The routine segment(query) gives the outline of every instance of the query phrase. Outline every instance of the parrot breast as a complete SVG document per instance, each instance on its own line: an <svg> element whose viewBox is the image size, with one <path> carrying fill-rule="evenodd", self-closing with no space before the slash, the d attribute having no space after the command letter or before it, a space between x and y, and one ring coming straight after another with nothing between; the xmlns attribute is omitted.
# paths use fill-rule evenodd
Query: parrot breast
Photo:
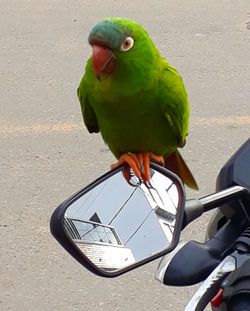
<svg viewBox="0 0 250 311"><path fill-rule="evenodd" d="M134 153L145 152L152 152L157 155L164 155L176 150L176 138L170 125L167 123L160 106L157 102L157 93L152 89L138 94L133 94L133 97L125 96L117 97L113 96L105 98L104 92L100 100L96 98L92 101L94 110L96 113L101 134L104 140L114 155L118 158L121 154L130 152Z"/></svg>

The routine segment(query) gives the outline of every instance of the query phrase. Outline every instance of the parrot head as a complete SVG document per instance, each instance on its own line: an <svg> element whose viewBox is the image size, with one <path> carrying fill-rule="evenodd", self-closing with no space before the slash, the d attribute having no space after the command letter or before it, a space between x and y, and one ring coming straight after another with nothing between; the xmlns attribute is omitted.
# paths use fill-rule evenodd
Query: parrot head
<svg viewBox="0 0 250 311"><path fill-rule="evenodd" d="M152 61L152 53L157 51L153 43L144 28L132 20L120 18L110 18L96 24L90 32L88 40L93 49L92 58L92 64L94 73L99 80L104 76L112 76L118 64L120 65L120 70L123 66L123 70L127 66L131 66L135 65L135 60L143 59L146 63Z"/></svg>

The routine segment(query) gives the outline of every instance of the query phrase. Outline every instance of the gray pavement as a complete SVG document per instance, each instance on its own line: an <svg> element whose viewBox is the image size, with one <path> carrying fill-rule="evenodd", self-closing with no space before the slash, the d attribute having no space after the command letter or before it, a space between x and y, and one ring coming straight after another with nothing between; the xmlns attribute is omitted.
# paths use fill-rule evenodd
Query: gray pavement
<svg viewBox="0 0 250 311"><path fill-rule="evenodd" d="M29 0L0 0L0 165L1 169L0 182L0 310L42 311L103 310L137 311L150 310L182 310L194 288L167 288L155 281L153 276L157 263L153 263L115 279L105 279L97 277L85 270L56 243L49 233L49 218L56 206L68 196L82 187L107 170L114 159L98 135L90 135L84 127L76 94L76 89L82 75L84 66L90 52L87 42L88 32L95 23L108 16L119 16L133 18L145 26L163 54L182 75L189 94L191 109L190 134L183 154L199 183L200 193L187 191L188 196L200 196L213 191L217 173L227 159L250 135L250 0L209 0L130 1ZM202 240L208 218L207 214L185 231L182 238Z"/></svg>

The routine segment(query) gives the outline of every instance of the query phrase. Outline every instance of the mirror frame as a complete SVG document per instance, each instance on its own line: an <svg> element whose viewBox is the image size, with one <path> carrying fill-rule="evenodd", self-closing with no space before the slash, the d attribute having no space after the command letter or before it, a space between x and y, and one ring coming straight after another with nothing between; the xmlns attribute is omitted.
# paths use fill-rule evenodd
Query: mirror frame
<svg viewBox="0 0 250 311"><path fill-rule="evenodd" d="M53 213L50 220L50 229L51 233L54 237L68 253L72 256L82 265L91 272L99 276L109 278L116 277L161 257L175 249L179 241L180 235L182 228L184 214L185 200L186 199L184 187L179 177L162 166L151 162L150 167L155 170L166 176L168 176L177 182L178 191L181 193L180 201L180 205L177 212L177 216L178 220L172 242L170 244L167 248L147 258L130 265L117 271L107 272L99 268L91 262L73 242L64 228L64 216L68 207L83 195L101 183L122 170L123 166L117 168L108 172L74 194L59 205Z"/></svg>

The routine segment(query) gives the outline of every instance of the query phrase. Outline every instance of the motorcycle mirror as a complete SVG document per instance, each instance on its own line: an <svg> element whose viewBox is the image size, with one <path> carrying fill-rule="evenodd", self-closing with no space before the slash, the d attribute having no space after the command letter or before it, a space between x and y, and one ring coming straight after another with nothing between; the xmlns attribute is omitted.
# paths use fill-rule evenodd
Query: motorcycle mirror
<svg viewBox="0 0 250 311"><path fill-rule="evenodd" d="M106 277L115 277L164 255L170 252L177 246L182 226L185 200L184 188L180 180L175 174L156 164L151 163L151 176L150 185L146 185L133 176L128 184L123 175L123 166L107 173L63 202L53 213L50 223L51 233L60 244L79 262L86 268L95 274Z"/></svg>

